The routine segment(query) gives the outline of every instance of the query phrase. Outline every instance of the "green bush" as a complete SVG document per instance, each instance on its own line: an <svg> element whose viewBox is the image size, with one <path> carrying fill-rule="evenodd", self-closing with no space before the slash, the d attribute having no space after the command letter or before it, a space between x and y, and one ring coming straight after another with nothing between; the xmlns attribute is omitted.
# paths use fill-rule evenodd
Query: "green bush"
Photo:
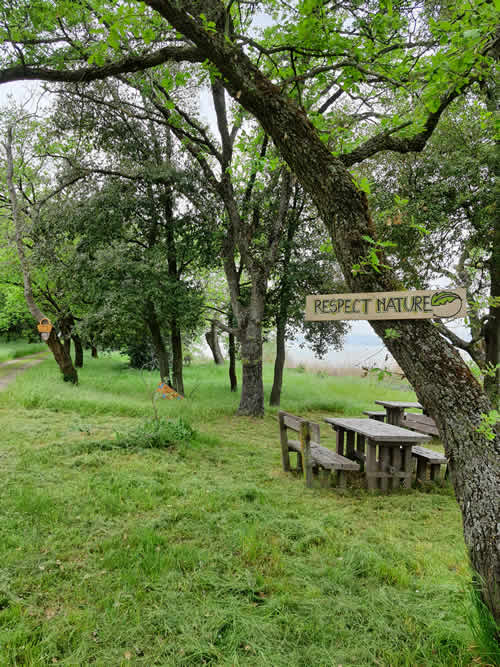
<svg viewBox="0 0 500 667"><path fill-rule="evenodd" d="M127 433L118 433L115 444L120 447L129 449L142 448L149 449L153 448L158 449L167 448L184 444L189 444L191 440L195 437L196 433L190 424L181 417L174 419L167 419L163 417L161 418L148 420L135 429Z"/></svg>

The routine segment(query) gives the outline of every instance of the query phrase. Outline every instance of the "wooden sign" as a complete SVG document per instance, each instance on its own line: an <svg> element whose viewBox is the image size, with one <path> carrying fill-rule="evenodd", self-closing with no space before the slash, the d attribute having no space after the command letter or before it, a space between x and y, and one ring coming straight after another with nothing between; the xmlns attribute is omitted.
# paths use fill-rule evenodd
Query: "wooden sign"
<svg viewBox="0 0 500 667"><path fill-rule="evenodd" d="M322 295L307 295L306 300L306 309L305 320L310 321L343 320L382 320L401 319L462 318L466 316L467 312L466 290L461 288L446 290L428 290L395 292Z"/></svg>

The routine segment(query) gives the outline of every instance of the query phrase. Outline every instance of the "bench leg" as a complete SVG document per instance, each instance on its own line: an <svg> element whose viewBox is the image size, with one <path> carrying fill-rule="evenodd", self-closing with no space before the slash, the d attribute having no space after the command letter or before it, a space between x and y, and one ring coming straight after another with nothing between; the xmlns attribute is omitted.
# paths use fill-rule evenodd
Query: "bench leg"
<svg viewBox="0 0 500 667"><path fill-rule="evenodd" d="M320 472L320 477L321 487L324 488L329 488L330 486L330 470L326 469L321 469Z"/></svg>
<svg viewBox="0 0 500 667"><path fill-rule="evenodd" d="M427 463L424 459L420 458L417 458L417 468L416 477L418 481L425 482L427 479Z"/></svg>
<svg viewBox="0 0 500 667"><path fill-rule="evenodd" d="M400 447L392 447L392 459L391 463L395 470L396 471L400 471L402 467L402 451ZM390 488L395 489L400 488L401 484L401 479L395 476L391 481Z"/></svg>
<svg viewBox="0 0 500 667"><path fill-rule="evenodd" d="M341 428L337 428L336 431L336 446L337 454L341 455L342 457L344 454L344 430Z"/></svg>
<svg viewBox="0 0 500 667"><path fill-rule="evenodd" d="M300 435L301 449L303 460L304 474L305 482L307 487L312 487L313 477L313 463L311 457L311 453L310 442L311 440L309 423L304 421L300 425Z"/></svg>
<svg viewBox="0 0 500 667"><path fill-rule="evenodd" d="M407 446L403 446L402 452L403 464L402 468L403 472L407 473L407 477L403 478L402 483L403 488L411 488L411 484L412 480L411 476L412 470L412 449L411 445Z"/></svg>
<svg viewBox="0 0 500 667"><path fill-rule="evenodd" d="M356 446L356 450L359 455L358 461L360 465L360 471L363 472L365 467L365 463L363 459L365 455L365 436L361 435L362 434L357 434Z"/></svg>
<svg viewBox="0 0 500 667"><path fill-rule="evenodd" d="M280 437L282 460L282 466L284 471L291 471L288 444L287 432L287 428L285 424L283 415L279 416Z"/></svg>
<svg viewBox="0 0 500 667"><path fill-rule="evenodd" d="M379 464L380 472L386 473L387 469L386 466L390 463L390 455L389 448L381 446L379 450ZM388 489L389 481L388 477L380 478L380 486L381 490L385 491Z"/></svg>
<svg viewBox="0 0 500 667"><path fill-rule="evenodd" d="M302 474L303 470L302 454L299 452L297 452L297 460L296 471L298 474Z"/></svg>
<svg viewBox="0 0 500 667"><path fill-rule="evenodd" d="M339 488L346 488L346 475L344 470L338 470L337 473L337 484Z"/></svg>
<svg viewBox="0 0 500 667"><path fill-rule="evenodd" d="M376 448L376 444L369 440L368 439L367 451L366 468L367 486L369 490L376 490L378 485L377 484L377 479L369 474L377 472Z"/></svg>
<svg viewBox="0 0 500 667"><path fill-rule="evenodd" d="M346 441L347 439L346 446L346 457L350 459L354 459L355 436L355 434L352 430L347 432Z"/></svg>
<svg viewBox="0 0 500 667"><path fill-rule="evenodd" d="M435 482L439 481L440 477L440 464L431 464L430 469L431 467L430 474L430 479Z"/></svg>

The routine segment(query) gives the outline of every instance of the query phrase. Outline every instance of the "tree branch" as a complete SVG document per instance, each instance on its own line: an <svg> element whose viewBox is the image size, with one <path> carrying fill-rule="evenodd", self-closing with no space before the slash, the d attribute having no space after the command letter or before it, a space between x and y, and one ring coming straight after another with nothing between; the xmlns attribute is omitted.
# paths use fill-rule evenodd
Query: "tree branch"
<svg viewBox="0 0 500 667"><path fill-rule="evenodd" d="M401 138L393 137L392 134L402 129L410 124L409 122L403 124L389 131L385 131L369 139L350 153L338 156L347 168L366 159L382 151L390 151L402 153L414 152L418 152L422 151L437 125L442 114L455 99L462 93L454 89L443 97L437 110L429 114L423 129L420 133L408 138Z"/></svg>
<svg viewBox="0 0 500 667"><path fill-rule="evenodd" d="M115 63L110 63L96 67L86 67L73 70L67 69L59 70L27 64L20 64L0 70L0 84L22 80L41 80L55 82L68 82L79 83L100 80L120 74L141 71L160 65L168 61L181 62L203 62L205 58L200 50L193 47L183 48L168 46L148 55L132 56Z"/></svg>

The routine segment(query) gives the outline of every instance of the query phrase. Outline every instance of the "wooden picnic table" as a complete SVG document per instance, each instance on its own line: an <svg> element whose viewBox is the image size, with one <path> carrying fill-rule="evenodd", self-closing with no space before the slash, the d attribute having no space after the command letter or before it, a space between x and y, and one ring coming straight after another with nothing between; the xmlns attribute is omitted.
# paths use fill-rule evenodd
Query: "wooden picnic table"
<svg viewBox="0 0 500 667"><path fill-rule="evenodd" d="M398 426L402 426L404 413L405 409L424 409L420 403L407 401L397 401L375 400L375 403L385 407L386 413L386 423Z"/></svg>
<svg viewBox="0 0 500 667"><path fill-rule="evenodd" d="M323 419L336 431L337 453L350 459L359 461L364 465L368 489L373 490L379 488L383 490L399 488L401 484L408 489L411 485L412 465L412 446L430 440L430 436L396 426L371 419L353 418L327 418Z"/></svg>

